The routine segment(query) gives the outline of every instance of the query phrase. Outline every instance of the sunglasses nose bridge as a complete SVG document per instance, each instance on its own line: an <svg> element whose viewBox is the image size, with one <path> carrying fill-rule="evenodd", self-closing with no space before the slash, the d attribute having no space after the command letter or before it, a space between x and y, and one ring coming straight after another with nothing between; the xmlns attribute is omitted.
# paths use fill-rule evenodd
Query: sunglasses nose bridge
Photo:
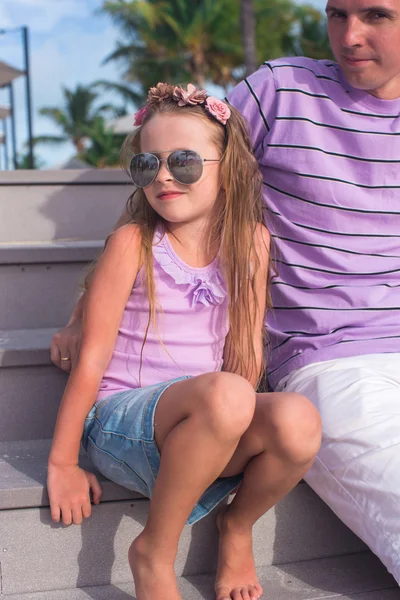
<svg viewBox="0 0 400 600"><path fill-rule="evenodd" d="M158 158L158 168L156 176L157 181L158 180L169 180L173 179L173 177L170 171L167 158Z"/></svg>

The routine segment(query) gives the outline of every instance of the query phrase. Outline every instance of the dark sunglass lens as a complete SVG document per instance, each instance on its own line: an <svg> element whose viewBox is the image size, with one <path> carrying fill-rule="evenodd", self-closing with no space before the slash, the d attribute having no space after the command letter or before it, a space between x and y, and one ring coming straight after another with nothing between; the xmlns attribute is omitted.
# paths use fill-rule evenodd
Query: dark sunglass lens
<svg viewBox="0 0 400 600"><path fill-rule="evenodd" d="M170 154L168 158L168 166L171 173L178 182L185 184L192 184L199 180L202 174L203 168L203 163L201 157L196 152L188 150L179 150Z"/></svg>
<svg viewBox="0 0 400 600"><path fill-rule="evenodd" d="M151 184L154 180L158 171L159 162L155 155L148 153L142 153L136 155L131 159L130 170L131 177L134 184L139 187L145 187Z"/></svg>

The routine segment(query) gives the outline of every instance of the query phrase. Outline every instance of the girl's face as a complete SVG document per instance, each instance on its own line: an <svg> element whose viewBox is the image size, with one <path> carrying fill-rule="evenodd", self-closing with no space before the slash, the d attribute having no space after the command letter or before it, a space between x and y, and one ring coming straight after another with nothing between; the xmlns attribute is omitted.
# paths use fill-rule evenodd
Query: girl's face
<svg viewBox="0 0 400 600"><path fill-rule="evenodd" d="M200 224L207 224L209 218L212 214L220 193L220 162L203 162L203 172L199 180L189 185L182 184L175 180L167 168L166 161L169 154L176 150L193 150L204 159L212 159L217 161L221 160L221 152L212 140L212 125L195 116L176 113L157 114L147 123L143 127L141 134L141 152L155 154L161 161L160 169L153 183L143 189L149 203L156 212L170 224L196 223Z"/></svg>

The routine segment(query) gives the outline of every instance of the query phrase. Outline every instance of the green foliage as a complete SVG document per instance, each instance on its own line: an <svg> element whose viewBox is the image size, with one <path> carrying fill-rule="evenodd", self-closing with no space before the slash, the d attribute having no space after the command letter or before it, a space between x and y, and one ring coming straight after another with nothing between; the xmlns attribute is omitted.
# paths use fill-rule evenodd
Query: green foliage
<svg viewBox="0 0 400 600"><path fill-rule="evenodd" d="M317 59L333 59L333 55L330 46L327 30L325 16L313 7L306 5L297 7L296 13L296 17L298 25L298 32L293 44L296 46L299 54L311 57Z"/></svg>
<svg viewBox="0 0 400 600"><path fill-rule="evenodd" d="M23 169L21 170L31 169L30 163L29 152L23 152L25 153L18 154L16 158L17 158L16 163L16 169ZM33 153L33 169L41 169L44 165L44 161L39 158Z"/></svg>
<svg viewBox="0 0 400 600"><path fill-rule="evenodd" d="M318 10L307 4L299 5L290 0L256 0L256 34L259 62L285 56L302 55L317 59L326 58L332 58L326 27L325 16Z"/></svg>
<svg viewBox="0 0 400 600"><path fill-rule="evenodd" d="M89 141L88 146L85 150L78 154L78 158L91 165L100 168L119 166L119 155L124 136L117 135L105 127L105 123L103 117L97 117L91 125L86 130L87 137Z"/></svg>
<svg viewBox="0 0 400 600"><path fill-rule="evenodd" d="M240 0L105 0L102 9L121 29L124 39L104 61L117 61L123 65L123 78L135 86L135 92L143 103L148 88L160 81L180 83L194 82L203 87L207 81L226 88L241 78L244 72L244 61L240 22ZM258 63L281 56L297 54L304 54L314 58L331 57L326 33L324 16L312 6L299 5L292 0L255 0L254 4L256 27L255 31Z"/></svg>
<svg viewBox="0 0 400 600"><path fill-rule="evenodd" d="M78 84L74 90L62 87L64 99L63 108L51 107L44 107L39 110L40 114L46 116L54 122L60 130L60 135L46 135L35 137L35 143L60 144L70 140L76 148L77 153L83 152L85 145L85 140L88 134L88 129L95 124L97 118L106 114L115 115L118 111L113 105L107 104L96 106L100 93L91 86L82 86Z"/></svg>
<svg viewBox="0 0 400 600"><path fill-rule="evenodd" d="M183 83L191 81L203 87L206 80L225 87L234 80L233 70L242 65L243 60L239 22L239 0L171 0L167 2L163 0L109 0L103 3L103 11L110 15L121 28L127 40L125 43L120 42L116 50L107 57L106 61L117 60L124 65L124 76L126 80L138 84L143 91L160 81Z"/></svg>
<svg viewBox="0 0 400 600"><path fill-rule="evenodd" d="M179 83L193 82L203 88L207 81L220 86L225 90L244 76L244 42L241 29L241 0L104 0L102 11L110 16L122 31L121 40L113 51L105 58L105 62L116 61L122 65L124 82L98 81L89 86L77 85L74 90L63 87L63 108L45 107L39 111L58 125L60 134L36 137L35 143L59 144L69 140L74 144L78 157L94 166L113 166L118 164L119 150L122 140L105 127L104 117L121 116L125 110L108 104L99 105L100 94L104 91L117 92L126 104L140 105L144 102L148 88L160 81ZM323 14L310 5L300 5L293 0L255 0L250 4L255 16L255 31L247 27L245 36L255 36L258 64L280 56L305 55L314 58L332 58Z"/></svg>

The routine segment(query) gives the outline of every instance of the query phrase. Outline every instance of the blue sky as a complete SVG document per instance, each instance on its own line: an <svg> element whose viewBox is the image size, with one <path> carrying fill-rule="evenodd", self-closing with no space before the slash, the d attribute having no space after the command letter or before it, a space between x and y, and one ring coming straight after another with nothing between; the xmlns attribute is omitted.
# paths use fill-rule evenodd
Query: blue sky
<svg viewBox="0 0 400 600"><path fill-rule="evenodd" d="M59 133L49 119L38 115L38 109L43 106L61 106L62 102L61 86L74 87L77 83L88 84L97 79L120 80L120 74L114 62L107 65L100 64L115 46L120 34L109 17L98 12L103 0L0 0L0 29L10 29L24 25L29 26L30 38L30 53L33 109L34 115L34 135ZM0 36L0 59L17 68L23 68L23 60L21 36L20 32L10 32ZM18 144L20 151L26 136L24 78L20 77L15 83L16 116ZM73 154L73 148L69 143L59 147L39 145L37 153L44 162L46 167L50 167L66 159ZM0 105L8 104L8 94L0 90ZM312 4L321 9L325 8L326 0L312 0Z"/></svg>

